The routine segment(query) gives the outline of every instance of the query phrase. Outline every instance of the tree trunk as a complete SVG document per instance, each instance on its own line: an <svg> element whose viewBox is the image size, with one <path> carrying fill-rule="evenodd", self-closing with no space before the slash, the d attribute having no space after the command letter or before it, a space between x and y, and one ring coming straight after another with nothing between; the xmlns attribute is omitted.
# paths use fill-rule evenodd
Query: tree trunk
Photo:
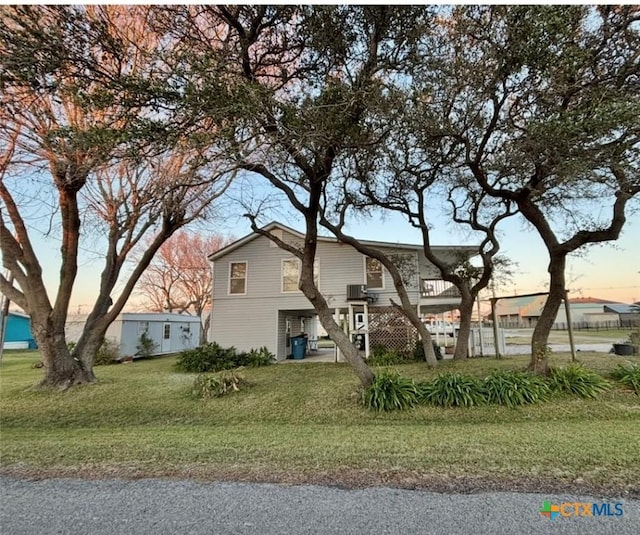
<svg viewBox="0 0 640 535"><path fill-rule="evenodd" d="M200 342L199 340L201 346L207 343L208 339L208 335L210 327L211 313L209 313L211 312L207 313L205 319L204 324L201 329Z"/></svg>
<svg viewBox="0 0 640 535"><path fill-rule="evenodd" d="M38 347L42 355L44 367L44 377L38 386L66 389L74 385L91 383L96 380L91 366L86 367L81 360L73 357L70 353L65 341L64 329L59 329L48 328L40 322L34 322L33 332L38 343Z"/></svg>
<svg viewBox="0 0 640 535"><path fill-rule="evenodd" d="M423 348L425 359L429 366L436 367L438 363L434 350L433 345L431 334L422 321L418 318L417 324L413 322L409 316L408 316L412 323L417 328L419 335Z"/></svg>
<svg viewBox="0 0 640 535"><path fill-rule="evenodd" d="M95 326L88 332L83 333L83 336L74 349L72 353L72 357L80 361L85 369L90 370L93 374L93 365L95 358L103 343L106 332L106 328L99 328Z"/></svg>
<svg viewBox="0 0 640 535"><path fill-rule="evenodd" d="M303 264L300 282L300 288L304 294L314 307L322 325L328 334L343 354L353 370L360 380L363 387L366 388L374 381L375 375L365 362L360 355L359 351L351 342L348 336L334 320L333 315L326 301L317 288L313 280L313 273Z"/></svg>
<svg viewBox="0 0 640 535"><path fill-rule="evenodd" d="M550 255L550 261L548 270L550 275L550 283L549 294L540 316L533 332L531 350L531 359L528 369L538 374L547 374L549 371L548 352L548 339L559 309L565 296L565 274L566 254L560 253L561 254Z"/></svg>
<svg viewBox="0 0 640 535"><path fill-rule="evenodd" d="M425 360L430 367L436 367L438 363L434 350L431 334L425 325L421 320L414 308L410 303L404 287L400 288L396 285L396 290L399 294L403 291L405 299L404 300L402 295L400 296L404 303L406 300L406 306L399 305L391 300L392 306L406 317L418 332L421 345L422 343Z"/></svg>
<svg viewBox="0 0 640 535"><path fill-rule="evenodd" d="M471 332L471 322L473 306L475 301L471 293L462 290L461 302L459 310L460 312L460 326L456 343L453 359L458 360L464 359L468 357L470 330Z"/></svg>
<svg viewBox="0 0 640 535"><path fill-rule="evenodd" d="M374 373L367 365L360 355L359 351L351 342L350 338L335 321L331 312L327 306L318 306L314 302L314 306L318 314L319 318L322 325L330 337L340 350L355 373L358 377L363 387L366 388L371 385L375 377Z"/></svg>

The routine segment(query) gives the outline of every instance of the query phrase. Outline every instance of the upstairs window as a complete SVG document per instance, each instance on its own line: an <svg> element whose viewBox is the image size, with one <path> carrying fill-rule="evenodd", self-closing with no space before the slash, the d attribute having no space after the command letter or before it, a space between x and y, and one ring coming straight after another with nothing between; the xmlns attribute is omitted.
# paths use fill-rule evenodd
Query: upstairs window
<svg viewBox="0 0 640 535"><path fill-rule="evenodd" d="M369 257L365 257L366 284L368 289L383 289L384 287L383 265L379 260Z"/></svg>
<svg viewBox="0 0 640 535"><path fill-rule="evenodd" d="M282 292L295 292L299 290L298 288L300 275L300 263L298 259L282 260Z"/></svg>
<svg viewBox="0 0 640 535"><path fill-rule="evenodd" d="M301 273L301 261L296 258L292 259L282 259L282 293L293 292L299 292L299 284ZM319 261L317 257L314 262L314 280L316 287L319 287Z"/></svg>
<svg viewBox="0 0 640 535"><path fill-rule="evenodd" d="M229 294L234 295L242 295L246 294L247 272L247 262L231 262L229 271L230 275L229 282Z"/></svg>

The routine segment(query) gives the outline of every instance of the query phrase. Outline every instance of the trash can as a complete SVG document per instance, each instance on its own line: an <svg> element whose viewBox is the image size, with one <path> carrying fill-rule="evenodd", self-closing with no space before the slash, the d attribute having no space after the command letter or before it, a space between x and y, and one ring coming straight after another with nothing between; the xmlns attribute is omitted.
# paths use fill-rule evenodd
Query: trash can
<svg viewBox="0 0 640 535"><path fill-rule="evenodd" d="M291 337L292 349L292 353L293 359L304 359L306 355L306 351L307 341L306 337L302 336Z"/></svg>

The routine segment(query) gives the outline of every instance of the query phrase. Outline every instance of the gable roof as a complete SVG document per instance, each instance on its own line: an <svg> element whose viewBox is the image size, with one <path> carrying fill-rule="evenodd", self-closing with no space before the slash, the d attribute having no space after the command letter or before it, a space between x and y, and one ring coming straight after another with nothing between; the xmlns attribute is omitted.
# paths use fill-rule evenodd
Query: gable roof
<svg viewBox="0 0 640 535"><path fill-rule="evenodd" d="M253 232L211 254L207 257L211 261L215 261L232 252L261 236L261 234ZM363 244L374 247L391 247L403 249L421 251L424 247L418 244L396 243L365 240L358 240ZM266 225L260 229L268 232L279 229L291 234L303 241L306 235L292 228L275 221ZM432 246L433 249L438 250L450 249L455 248L459 250L468 252L470 257L477 254L477 247L473 246L457 245L449 246ZM322 236L318 235L318 242L333 243L343 243L335 237Z"/></svg>

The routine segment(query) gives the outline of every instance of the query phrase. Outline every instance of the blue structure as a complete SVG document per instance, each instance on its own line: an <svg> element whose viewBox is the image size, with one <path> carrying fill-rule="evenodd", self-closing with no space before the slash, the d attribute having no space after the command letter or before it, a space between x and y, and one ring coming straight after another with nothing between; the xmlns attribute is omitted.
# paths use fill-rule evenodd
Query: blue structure
<svg viewBox="0 0 640 535"><path fill-rule="evenodd" d="M6 329L4 339L5 349L23 349L34 349L38 347L31 331L30 318L28 315L10 311L7 317Z"/></svg>

